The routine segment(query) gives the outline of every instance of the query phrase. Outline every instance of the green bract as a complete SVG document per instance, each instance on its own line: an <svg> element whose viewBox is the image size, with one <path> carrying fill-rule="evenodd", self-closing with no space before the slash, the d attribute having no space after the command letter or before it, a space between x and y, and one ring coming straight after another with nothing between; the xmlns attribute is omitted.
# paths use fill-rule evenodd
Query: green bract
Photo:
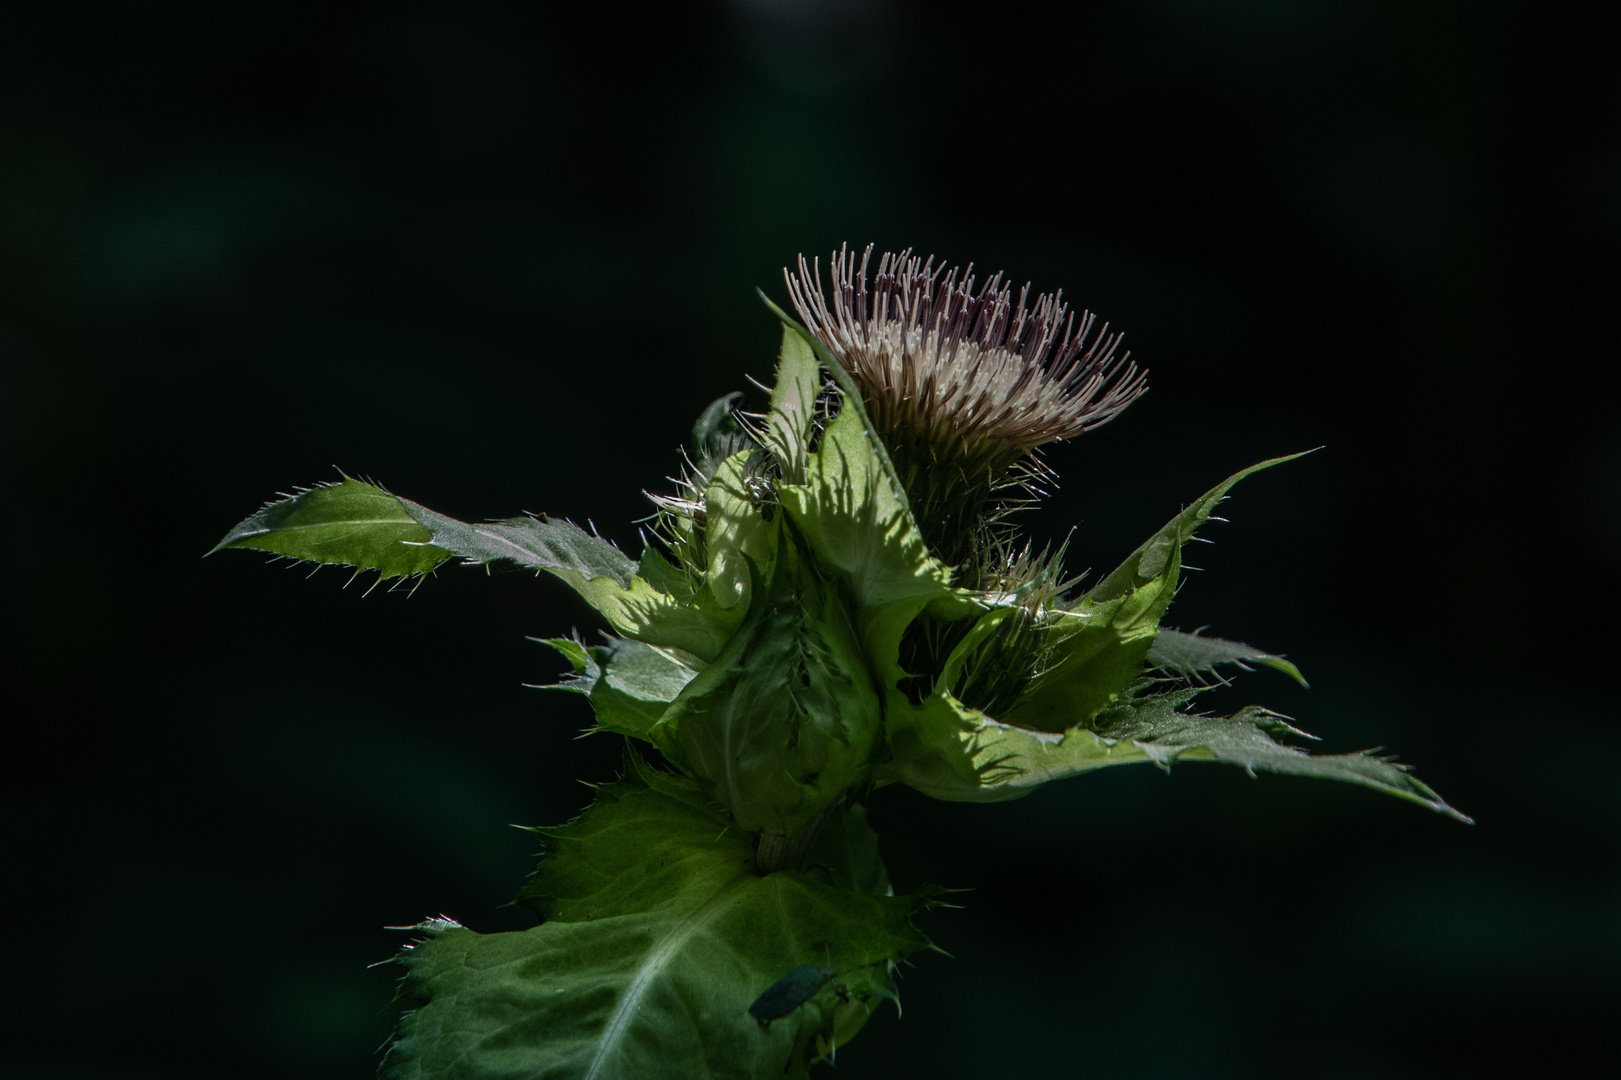
<svg viewBox="0 0 1621 1080"><path fill-rule="evenodd" d="M1160 629L1178 584L1182 549L1236 482L1290 458L1272 459L1230 477L1185 508L1110 574L1079 594L1060 586L1058 562L1015 553L1005 511L1018 502L1019 471L1040 469L1028 430L1068 437L1100 421L1089 411L1116 360L991 381L982 372L1050 362L989 315L975 323L973 371L902 351L943 332L897 301L913 336L824 309L814 334L787 318L770 407L757 417L734 412L739 394L718 400L698 422L681 495L659 499L659 544L633 560L601 537L545 516L468 525L352 478L265 506L218 544L377 572L379 580L419 578L453 557L474 564L504 561L557 576L600 612L611 632L601 644L551 639L573 669L559 688L587 696L600 729L629 739L625 771L575 823L540 832L548 855L521 898L543 921L529 932L481 935L443 918L420 924L421 939L402 954L408 1012L383 1064L388 1077L794 1076L852 1035L893 988L891 965L928 944L911 923L930 895L893 896L861 803L873 788L901 782L937 799L996 802L1108 764L1205 760L1358 783L1460 816L1400 766L1365 753L1314 757L1281 741L1299 732L1279 716L1255 705L1223 718L1191 711L1218 665L1262 664L1301 679L1290 662L1242 644ZM953 442L946 407L909 405L877 376L931 363L939 370L904 392L927 396L955 377L982 413L1000 392L1017 405ZM948 545L973 555L948 566L915 521L912 496L939 501L952 478L917 479L932 445L949 445L950 465L974 477L936 521L968 521ZM907 482L868 417L899 431L915 412L934 427L906 444ZM787 1016L757 1024L748 1006L803 967ZM1128 390L1100 398L1115 412L1142 389L1137 375ZM648 765L636 742L655 747L674 772ZM1044 393L1058 404L1050 423L1032 415ZM847 371L829 343L865 365ZM1059 358L1079 356L1085 329Z"/></svg>

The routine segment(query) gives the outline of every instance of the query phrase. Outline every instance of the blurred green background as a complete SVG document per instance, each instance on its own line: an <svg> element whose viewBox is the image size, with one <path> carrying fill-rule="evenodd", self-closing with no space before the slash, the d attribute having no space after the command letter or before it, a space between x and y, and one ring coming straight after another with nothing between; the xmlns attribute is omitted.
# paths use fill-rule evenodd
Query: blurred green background
<svg viewBox="0 0 1621 1080"><path fill-rule="evenodd" d="M1471 828L1359 789L1203 767L1116 770L997 807L953 806L886 789L870 802L897 885L972 887L924 927L953 956L923 955L903 981L904 1019L886 1011L838 1061L839 1076L1352 1077L1597 1076L1617 1067L1613 995L1621 956L1621 737L1610 695L1621 527L1621 438L1598 373L1610 368L1621 171L1620 7L1546 2L1263 0L960 4L864 0L738 0L664 5L69 4L8 9L0 35L0 390L12 646L6 764L7 1078L365 1077L391 1025L393 926L443 911L485 932L527 925L507 903L533 865L536 842L508 825L565 821L617 767L613 740L574 738L589 719L582 700L523 688L555 678L560 662L524 636L596 629L596 618L552 580L446 569L410 598L233 554L198 557L265 497L348 470L463 518L541 511L592 521L628 549L703 405L771 372L778 331L753 290L782 297L781 266L845 243L914 248L1064 293L1124 330L1154 389L1115 424L1050 454L1064 486L1027 523L1038 537L1072 536L1070 568L1106 571L1191 497L1256 459L1323 444L1326 450L1242 486L1167 620L1288 653L1313 680L1309 692L1263 671L1211 704L1270 703L1338 750L1385 746L1480 823Z"/></svg>

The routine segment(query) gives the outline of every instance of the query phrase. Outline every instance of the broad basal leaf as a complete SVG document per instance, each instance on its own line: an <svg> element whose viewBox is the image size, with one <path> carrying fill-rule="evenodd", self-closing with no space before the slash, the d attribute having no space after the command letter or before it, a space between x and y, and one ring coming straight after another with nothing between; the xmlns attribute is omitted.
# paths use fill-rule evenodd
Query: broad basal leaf
<svg viewBox="0 0 1621 1080"><path fill-rule="evenodd" d="M1095 730L1080 726L1058 733L1026 729L996 721L946 695L938 695L914 707L892 695L886 723L893 758L873 771L877 783L902 782L934 797L951 801L992 802L1022 797L1043 784L1111 765L1151 762L1167 767L1175 761L1218 761L1258 770L1347 781L1380 790L1462 819L1460 815L1399 765L1365 753L1314 756L1276 741L1276 737L1298 732L1277 715L1253 705L1230 717L1206 717L1179 711L1200 692L1193 690L1123 700L1094 719Z"/></svg>
<svg viewBox="0 0 1621 1080"><path fill-rule="evenodd" d="M550 853L522 899L546 920L527 932L482 935L442 919L419 926L426 939L400 957L408 970L401 996L414 1010L406 1015L384 1061L383 1075L401 1080L641 1080L804 1076L818 1036L853 1012L838 995L848 994L860 1018L893 992L888 963L928 944L909 922L921 899L872 896L832 887L814 873L754 874L750 842L689 782L638 766L630 777L602 788L592 808L570 825L544 831ZM760 994L802 965L828 965L841 975L787 1015L763 1028L747 1011Z"/></svg>
<svg viewBox="0 0 1621 1080"><path fill-rule="evenodd" d="M548 639L544 641L562 653L574 667L574 674L555 688L584 694L589 700L600 729L648 740L650 729L702 667L702 662L677 650L657 648L636 640L614 638L603 645L587 646L575 639Z"/></svg>
<svg viewBox="0 0 1621 1080"><path fill-rule="evenodd" d="M1297 454L1268 460L1237 473L1209 491L1172 520L1082 598L1059 615L1048 637L1051 660L1029 691L1002 719L1017 726L1057 732L1080 725L1111 703L1139 677L1163 615L1174 596L1180 568L1181 549L1233 486L1252 473L1301 456Z"/></svg>
<svg viewBox="0 0 1621 1080"><path fill-rule="evenodd" d="M430 545L431 533L411 515L401 499L378 487L345 477L341 483L319 486L296 496L269 503L233 528L210 553L229 548L251 548L314 563L351 566L359 570L377 570L381 580L426 573L453 556L452 552Z"/></svg>
<svg viewBox="0 0 1621 1080"><path fill-rule="evenodd" d="M1147 654L1147 662L1169 674L1184 678L1197 678L1223 664L1238 664L1257 663L1288 675L1305 687L1306 681L1296 666L1289 661L1242 643L1161 628Z"/></svg>

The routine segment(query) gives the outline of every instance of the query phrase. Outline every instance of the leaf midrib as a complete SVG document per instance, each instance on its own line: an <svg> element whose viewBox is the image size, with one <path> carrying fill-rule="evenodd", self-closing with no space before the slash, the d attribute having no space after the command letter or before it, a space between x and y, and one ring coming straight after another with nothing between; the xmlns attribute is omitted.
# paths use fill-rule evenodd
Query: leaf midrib
<svg viewBox="0 0 1621 1080"><path fill-rule="evenodd" d="M686 917L651 951L629 984L599 1038L597 1050L583 1080L594 1080L627 1029L641 998L675 955L699 929L715 915L724 901L746 883L751 874L740 873Z"/></svg>

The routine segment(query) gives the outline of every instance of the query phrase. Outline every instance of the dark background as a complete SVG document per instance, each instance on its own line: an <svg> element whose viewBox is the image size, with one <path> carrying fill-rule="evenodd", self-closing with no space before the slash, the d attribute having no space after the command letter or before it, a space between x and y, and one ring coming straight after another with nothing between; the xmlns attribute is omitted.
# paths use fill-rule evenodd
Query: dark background
<svg viewBox="0 0 1621 1080"><path fill-rule="evenodd" d="M6 754L6 1077L365 1077L391 1024L393 925L444 911L484 932L527 925L507 902L532 866L535 840L508 825L565 821L616 768L615 742L574 737L589 720L583 700L522 688L555 677L559 660L523 637L599 625L556 581L446 569L408 600L325 569L309 583L248 553L198 557L265 497L348 470L463 518L543 511L591 520L628 549L697 412L715 396L770 376L778 331L753 290L782 298L781 266L844 243L910 247L1057 289L1125 330L1155 389L1114 425L1051 453L1064 487L1029 524L1038 536L1073 534L1071 569L1107 570L1186 501L1255 459L1319 445L1327 449L1241 486L1168 620L1287 652L1313 679L1310 692L1263 671L1211 706L1268 702L1340 750L1386 746L1480 823L1471 828L1357 788L1195 766L1114 770L993 807L940 804L891 788L870 801L897 884L972 887L924 926L954 958L925 954L904 979L905 1018L886 1011L838 1061L841 1076L1437 1077L1606 1075L1618 1060L1612 1000L1621 954L1621 807L1611 779L1621 748L1613 703L1621 444L1599 373L1611 367L1621 148L1615 4L1312 0L961 5L842 0L637 6L174 4L8 10L0 34L0 358L11 626Z"/></svg>

